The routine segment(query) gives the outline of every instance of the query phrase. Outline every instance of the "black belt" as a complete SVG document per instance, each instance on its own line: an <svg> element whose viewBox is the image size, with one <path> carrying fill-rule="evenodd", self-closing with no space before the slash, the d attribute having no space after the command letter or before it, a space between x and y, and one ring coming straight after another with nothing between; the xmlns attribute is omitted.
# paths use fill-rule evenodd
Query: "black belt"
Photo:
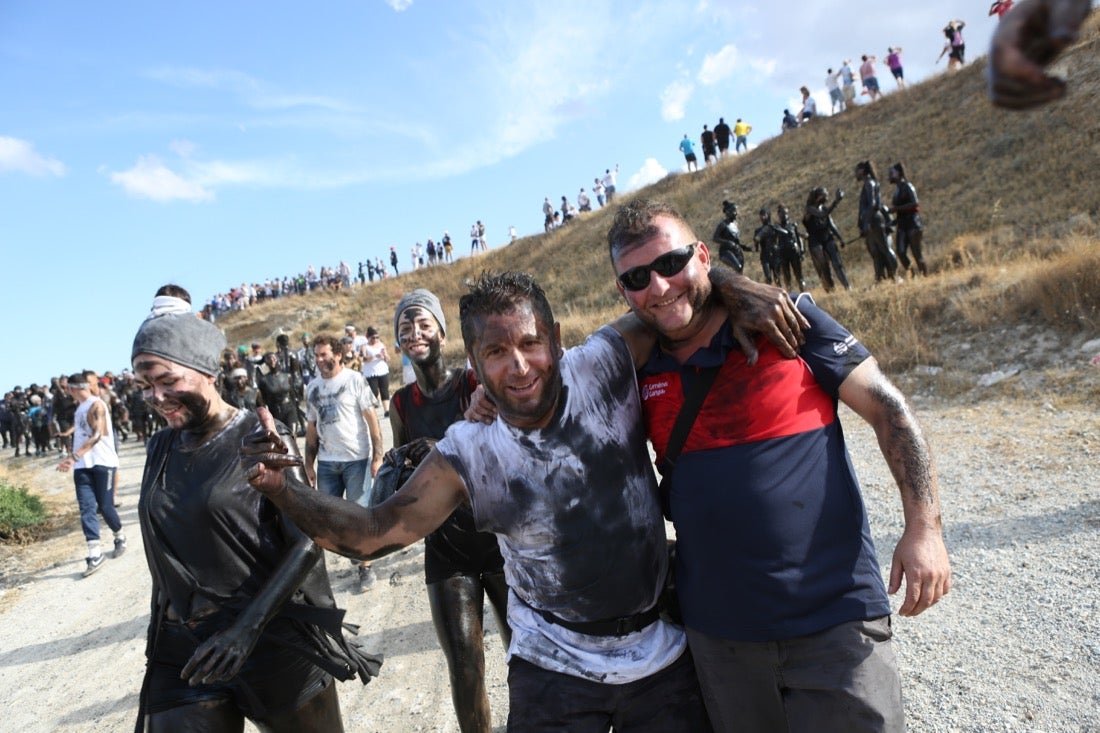
<svg viewBox="0 0 1100 733"><path fill-rule="evenodd" d="M547 611L537 609L533 609L548 622L579 633L596 636L610 636L621 637L642 630L659 619L659 609L655 606L648 610L634 615L595 621L587 621L581 622L565 620Z"/></svg>

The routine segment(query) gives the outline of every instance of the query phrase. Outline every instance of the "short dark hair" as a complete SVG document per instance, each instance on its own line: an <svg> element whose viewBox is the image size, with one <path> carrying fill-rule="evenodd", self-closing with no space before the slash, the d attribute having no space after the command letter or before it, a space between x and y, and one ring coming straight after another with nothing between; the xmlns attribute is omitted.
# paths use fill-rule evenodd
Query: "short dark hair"
<svg viewBox="0 0 1100 733"><path fill-rule="evenodd" d="M467 351L473 352L480 324L488 315L512 313L522 301L530 303L535 314L548 328L555 323L551 307L542 289L530 274L524 272L508 271L498 273L483 271L476 281L468 282L469 292L461 297L459 303L459 316L464 344Z"/></svg>
<svg viewBox="0 0 1100 733"><path fill-rule="evenodd" d="M627 202L617 209L607 236L610 258L614 259L623 249L637 245L655 236L658 230L652 221L657 217L662 216L672 218L694 236L692 228L676 208L667 203L639 198Z"/></svg>
<svg viewBox="0 0 1100 733"><path fill-rule="evenodd" d="M188 303L192 303L191 297L188 291L181 286L169 283L160 287L155 293L155 297L168 296L180 298Z"/></svg>

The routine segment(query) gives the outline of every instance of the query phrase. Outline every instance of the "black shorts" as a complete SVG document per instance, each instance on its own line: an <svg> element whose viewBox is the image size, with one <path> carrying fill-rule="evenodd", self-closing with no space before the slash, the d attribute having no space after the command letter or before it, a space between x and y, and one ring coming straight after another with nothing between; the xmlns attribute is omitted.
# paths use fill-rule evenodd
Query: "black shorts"
<svg viewBox="0 0 1100 733"><path fill-rule="evenodd" d="M148 712L152 714L203 701L228 700L246 717L256 720L297 709L332 684L332 677L292 650L284 647L275 638L309 649L309 643L288 619L276 618L271 622L237 676L228 682L191 686L179 675L201 642L228 625L229 621L221 614L192 628L177 622L164 622L159 630L154 658L149 660L148 681L146 705Z"/></svg>
<svg viewBox="0 0 1100 733"><path fill-rule="evenodd" d="M697 159L695 154L693 153L689 153L691 154L685 154L685 158L686 162L697 162Z"/></svg>
<svg viewBox="0 0 1100 733"><path fill-rule="evenodd" d="M425 583L430 584L458 576L480 577L485 574L503 573L503 560L496 535L477 531L474 526L472 514L466 506L461 506L440 527L425 538Z"/></svg>

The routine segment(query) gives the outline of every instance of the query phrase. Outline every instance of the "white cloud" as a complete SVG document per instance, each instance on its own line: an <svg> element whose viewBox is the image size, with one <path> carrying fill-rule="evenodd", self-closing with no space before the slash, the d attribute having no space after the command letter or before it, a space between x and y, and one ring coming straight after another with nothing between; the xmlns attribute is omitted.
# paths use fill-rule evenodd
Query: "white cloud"
<svg viewBox="0 0 1100 733"><path fill-rule="evenodd" d="M691 97L695 86L689 82L680 80L669 84L660 95L662 118L666 121L675 121L685 118L685 108Z"/></svg>
<svg viewBox="0 0 1100 733"><path fill-rule="evenodd" d="M198 149L198 145L190 140L182 139L178 139L170 142L168 147L173 152L180 157L185 159L191 157Z"/></svg>
<svg viewBox="0 0 1100 733"><path fill-rule="evenodd" d="M631 191L656 182L668 175L668 171L654 158L647 158L640 169L629 178L626 190Z"/></svg>
<svg viewBox="0 0 1100 733"><path fill-rule="evenodd" d="M772 76L776 70L777 62L774 58L769 58L757 57L748 59L748 65L752 71L765 76Z"/></svg>
<svg viewBox="0 0 1100 733"><path fill-rule="evenodd" d="M395 12L401 12L405 10L413 4L413 0L385 0L386 4L390 6Z"/></svg>
<svg viewBox="0 0 1100 733"><path fill-rule="evenodd" d="M178 87L220 90L229 92L237 96L246 104L256 109L271 110L281 110L303 108L318 108L336 111L345 111L349 106L344 101L321 95L298 93L290 93L274 89L271 85L243 72L228 70L205 70L192 68L164 67L145 72L149 78Z"/></svg>
<svg viewBox="0 0 1100 733"><path fill-rule="evenodd" d="M111 173L111 180L132 196L164 202L176 200L205 201L214 199L213 192L196 183L185 179L167 167L155 156L140 156L134 167L126 171Z"/></svg>
<svg viewBox="0 0 1100 733"><path fill-rule="evenodd" d="M66 166L57 159L39 154L32 143L17 138L0 136L0 172L13 171L38 176L52 175L59 177L64 176L67 172Z"/></svg>
<svg viewBox="0 0 1100 733"><path fill-rule="evenodd" d="M738 49L732 44L728 44L716 53L706 55L697 77L699 82L704 85L713 85L733 75L740 61Z"/></svg>

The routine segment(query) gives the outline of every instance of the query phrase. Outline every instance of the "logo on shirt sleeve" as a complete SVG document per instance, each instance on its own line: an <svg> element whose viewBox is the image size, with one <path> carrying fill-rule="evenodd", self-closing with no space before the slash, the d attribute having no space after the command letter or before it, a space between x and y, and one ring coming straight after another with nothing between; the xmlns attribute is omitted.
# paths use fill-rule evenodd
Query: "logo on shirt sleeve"
<svg viewBox="0 0 1100 733"><path fill-rule="evenodd" d="M837 342L833 344L834 353L839 356L847 354L849 350L858 344L858 340L853 335L849 334L842 342Z"/></svg>

